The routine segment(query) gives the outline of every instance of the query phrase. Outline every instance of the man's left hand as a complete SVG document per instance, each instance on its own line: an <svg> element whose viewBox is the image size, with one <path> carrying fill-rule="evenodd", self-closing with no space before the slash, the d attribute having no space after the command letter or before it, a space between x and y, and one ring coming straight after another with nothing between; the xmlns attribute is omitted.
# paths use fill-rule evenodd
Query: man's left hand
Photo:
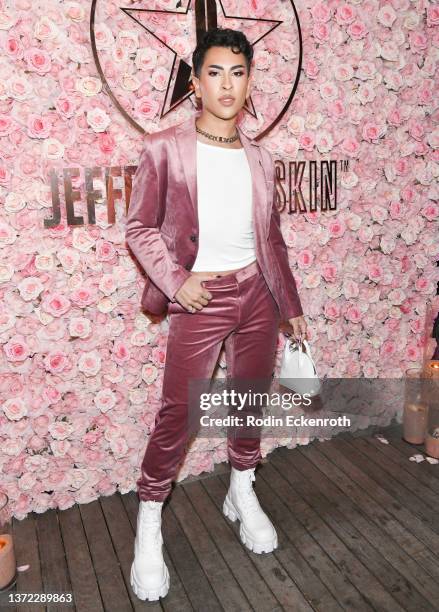
<svg viewBox="0 0 439 612"><path fill-rule="evenodd" d="M304 339L308 339L308 331L307 324L305 320L303 315L288 319L289 328L287 333L291 333L298 341L299 338Z"/></svg>

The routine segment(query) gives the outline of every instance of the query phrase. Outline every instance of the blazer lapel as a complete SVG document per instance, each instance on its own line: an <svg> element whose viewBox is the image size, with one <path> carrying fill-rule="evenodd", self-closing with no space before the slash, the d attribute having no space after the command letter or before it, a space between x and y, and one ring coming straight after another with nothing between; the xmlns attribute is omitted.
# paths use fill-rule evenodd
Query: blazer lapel
<svg viewBox="0 0 439 612"><path fill-rule="evenodd" d="M237 126L241 142L246 153L252 178L253 218L255 231L265 228L268 233L267 218L268 203L267 185L258 143L247 137L238 125ZM195 124L196 119L200 116L202 112L197 112L187 120L177 125L175 129L176 141L190 197L198 228L197 183L197 150L196 146L197 142Z"/></svg>

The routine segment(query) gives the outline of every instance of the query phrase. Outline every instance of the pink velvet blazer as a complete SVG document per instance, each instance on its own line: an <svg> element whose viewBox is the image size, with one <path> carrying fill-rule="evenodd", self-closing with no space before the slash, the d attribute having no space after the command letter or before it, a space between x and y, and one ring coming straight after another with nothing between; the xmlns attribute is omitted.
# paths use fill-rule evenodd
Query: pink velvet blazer
<svg viewBox="0 0 439 612"><path fill-rule="evenodd" d="M177 125L146 136L138 167L134 176L126 225L126 241L147 275L146 282L141 301L142 308L154 314L165 313L169 301L175 301L175 294L188 277L196 258L198 247L198 230L196 159L196 139L195 120L201 113L195 113L192 117ZM257 142L248 138L237 125L240 138L248 159L253 181L253 222L256 257L268 286L279 308L282 322L303 314L294 278L289 265L287 250L280 228L280 215L275 203L276 186L274 162L270 152Z"/></svg>

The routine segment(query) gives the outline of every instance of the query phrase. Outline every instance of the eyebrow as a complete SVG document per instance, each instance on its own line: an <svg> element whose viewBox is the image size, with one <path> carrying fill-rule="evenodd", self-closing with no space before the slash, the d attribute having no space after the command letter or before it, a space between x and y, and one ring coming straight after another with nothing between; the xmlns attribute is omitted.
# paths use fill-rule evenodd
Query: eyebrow
<svg viewBox="0 0 439 612"><path fill-rule="evenodd" d="M223 67L218 65L209 65L208 68L212 67L215 68L222 70L223 70ZM236 68L244 68L244 65L240 64L241 65L235 65L230 68L232 70Z"/></svg>

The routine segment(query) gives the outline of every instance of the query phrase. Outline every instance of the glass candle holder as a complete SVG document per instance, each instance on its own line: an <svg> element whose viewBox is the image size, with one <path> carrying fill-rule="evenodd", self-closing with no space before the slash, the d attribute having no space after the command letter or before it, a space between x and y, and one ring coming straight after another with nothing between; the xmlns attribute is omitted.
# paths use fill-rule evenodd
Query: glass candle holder
<svg viewBox="0 0 439 612"><path fill-rule="evenodd" d="M9 589L16 583L16 562L13 542L11 516L8 496L4 493L0 491L0 593Z"/></svg>
<svg viewBox="0 0 439 612"><path fill-rule="evenodd" d="M403 424L403 436L404 440L411 444L423 444L426 436L428 411L428 405L425 400L424 393L424 377L422 368L413 368L406 371L404 401Z"/></svg>
<svg viewBox="0 0 439 612"><path fill-rule="evenodd" d="M425 442L425 450L426 454L434 458L439 459L439 360L430 360L425 364L426 388L425 396L428 404L428 415L427 428Z"/></svg>

